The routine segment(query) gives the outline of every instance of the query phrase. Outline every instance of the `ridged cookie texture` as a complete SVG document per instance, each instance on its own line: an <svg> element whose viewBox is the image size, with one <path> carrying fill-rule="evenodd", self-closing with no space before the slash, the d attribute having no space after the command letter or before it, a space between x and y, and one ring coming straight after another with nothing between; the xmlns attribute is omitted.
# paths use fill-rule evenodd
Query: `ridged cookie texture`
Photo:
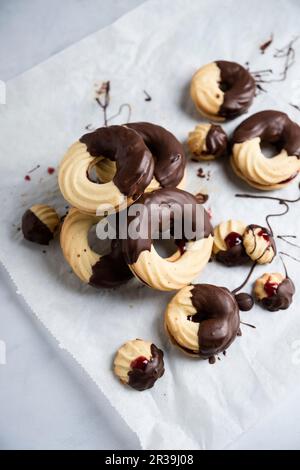
<svg viewBox="0 0 300 470"><path fill-rule="evenodd" d="M103 184L98 184L92 181L88 177L89 168L95 164L95 158L91 156L87 150L87 145L79 141L71 146L65 155L60 165L58 178L60 189L65 199L73 206L83 212L93 215L99 214L107 208L114 208L118 210L133 202L123 194L111 180ZM98 157L96 162L101 161L101 157Z"/></svg>

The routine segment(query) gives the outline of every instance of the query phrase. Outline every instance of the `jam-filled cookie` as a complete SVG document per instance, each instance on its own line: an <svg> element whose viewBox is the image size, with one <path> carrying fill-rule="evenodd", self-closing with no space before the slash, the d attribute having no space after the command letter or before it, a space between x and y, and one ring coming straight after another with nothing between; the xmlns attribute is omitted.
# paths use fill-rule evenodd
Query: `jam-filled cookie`
<svg viewBox="0 0 300 470"><path fill-rule="evenodd" d="M180 290L172 299L167 308L165 315L165 324L166 330L172 342L184 352L192 356L207 359L213 358L217 354L227 349L235 339L238 333L240 325L239 307L234 296L225 288L209 284L197 284L187 286Z"/></svg>
<svg viewBox="0 0 300 470"><path fill-rule="evenodd" d="M76 275L85 283L97 288L105 287L110 288L115 287L128 281L133 275L124 260L118 239L111 240L111 252L103 257L91 249L88 239L89 230L101 220L101 218L89 215L81 212L77 209L72 208L64 220L62 227L60 238L61 247L65 258Z"/></svg>
<svg viewBox="0 0 300 470"><path fill-rule="evenodd" d="M254 294L256 298L260 303L263 307L272 312L280 310L284 310L288 308L291 304L293 300L293 296L295 292L295 288L294 284L290 278L284 276L280 273L266 273L256 280L254 288Z"/></svg>
<svg viewBox="0 0 300 470"><path fill-rule="evenodd" d="M204 123L196 126L194 130L189 133L187 143L194 160L204 160L209 161L223 156L227 154L228 141L227 136L222 127L218 125Z"/></svg>
<svg viewBox="0 0 300 470"><path fill-rule="evenodd" d="M229 220L219 224L214 230L214 238L213 253L217 261L221 262L227 266L237 266L249 262L249 257L246 252L243 243L243 237L247 226L242 221L236 220Z"/></svg>
<svg viewBox="0 0 300 470"><path fill-rule="evenodd" d="M232 154L231 161L232 167L236 174L250 185L261 190L272 190L284 188L295 179L300 170L300 126L294 122L284 113L272 110L266 110L253 115L241 123L234 132L232 140ZM278 152L273 158L267 158L264 154L261 147L262 144L269 144L275 146Z"/></svg>
<svg viewBox="0 0 300 470"><path fill-rule="evenodd" d="M121 126L116 125L97 129L96 131L86 134L70 147L61 163L59 171L59 185L62 193L66 200L73 206L84 212L94 215L107 207L119 210L129 205L145 191L154 176L157 184L163 187L176 187L183 180L186 160L182 146L175 136L162 127L149 123L134 123ZM97 165L101 177L101 161L104 160L104 184L98 184L89 178L90 168ZM107 176L113 171L112 179ZM107 160L111 160L112 164L107 164Z"/></svg>
<svg viewBox="0 0 300 470"><path fill-rule="evenodd" d="M164 373L163 351L156 347L153 343L139 339L126 342L118 351L114 360L114 372L123 384L126 384L139 391L143 391L153 387L155 383Z"/></svg>
<svg viewBox="0 0 300 470"><path fill-rule="evenodd" d="M276 247L274 239L272 235L268 229L258 225L252 224L247 226L243 236L243 244L246 252L250 259L255 262L259 264L266 264L271 263L276 255Z"/></svg>
<svg viewBox="0 0 300 470"><path fill-rule="evenodd" d="M256 87L254 79L250 73L238 63L220 60L208 64L200 68L193 76L191 83L190 91L191 97L200 113L207 118L216 121L223 121L227 119L232 119L246 112L251 104L255 95Z"/></svg>
<svg viewBox="0 0 300 470"><path fill-rule="evenodd" d="M51 207L47 205L41 204L31 206L24 214L22 218L22 231L25 239L29 241L37 243L43 245L48 245L53 238L58 228L60 223L60 219L58 215L55 210Z"/></svg>
<svg viewBox="0 0 300 470"><path fill-rule="evenodd" d="M121 241L125 259L135 276L145 284L155 289L167 291L176 290L190 283L203 269L210 259L213 242L212 229L208 213L192 194L178 189L161 189L144 195L128 209L128 227L139 227L139 232L134 236L129 236ZM168 258L161 257L154 247L153 237L159 227L155 225L154 220L161 224L164 217L171 231L174 227L180 228L181 237L175 240L178 248L174 254ZM191 238L184 232L188 225L193 231Z"/></svg>

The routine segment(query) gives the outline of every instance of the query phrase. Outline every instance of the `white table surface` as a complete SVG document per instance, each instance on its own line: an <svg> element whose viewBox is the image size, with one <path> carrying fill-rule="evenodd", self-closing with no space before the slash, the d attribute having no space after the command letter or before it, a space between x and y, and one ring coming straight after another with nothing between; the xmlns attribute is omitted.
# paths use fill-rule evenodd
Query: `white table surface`
<svg viewBox="0 0 300 470"><path fill-rule="evenodd" d="M138 438L122 420L106 399L80 368L65 351L60 350L57 344L45 329L33 316L16 291L5 270L0 264L0 340L6 343L6 365L0 365L0 449L139 449ZM111 23L119 17L146 0L0 0L0 80L7 80L19 74L87 35ZM231 445L229 449L300 449L300 410L298 389L290 390L290 394L269 416L262 416L260 422Z"/></svg>

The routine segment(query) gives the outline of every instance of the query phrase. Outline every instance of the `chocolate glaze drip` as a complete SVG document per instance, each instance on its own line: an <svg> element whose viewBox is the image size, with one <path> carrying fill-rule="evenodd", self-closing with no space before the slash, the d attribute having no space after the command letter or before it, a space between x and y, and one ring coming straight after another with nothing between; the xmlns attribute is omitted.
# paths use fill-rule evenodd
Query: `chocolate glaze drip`
<svg viewBox="0 0 300 470"><path fill-rule="evenodd" d="M226 61L215 61L221 72L221 82L220 87L225 89L224 94L224 100L221 106L218 114L223 117L228 119L232 119L247 111L252 102L255 95L256 87L255 81L251 74L243 67L238 63Z"/></svg>
<svg viewBox="0 0 300 470"><path fill-rule="evenodd" d="M207 134L206 138L206 142L207 154L213 155L217 158L224 156L227 154L228 145L228 141L226 133L220 125L216 125L212 124Z"/></svg>
<svg viewBox="0 0 300 470"><path fill-rule="evenodd" d="M134 131L123 126L115 126L104 127L100 128L93 132L85 134L80 138L80 142L86 144L87 150L91 156L96 157L102 156L116 162L117 171L113 179L114 184L117 186L121 193L129 197L137 198L141 195L152 179L154 171L154 161L151 153L145 144L141 136Z"/></svg>
<svg viewBox="0 0 300 470"><path fill-rule="evenodd" d="M240 124L234 132L232 139L233 144L237 143L241 143L259 136L262 141L276 146L277 150L285 149L290 156L296 156L300 159L300 126L289 118L288 115L282 112L271 110L266 110L254 114Z"/></svg>
<svg viewBox="0 0 300 470"><path fill-rule="evenodd" d="M151 346L151 358L144 370L136 368L131 370L128 374L129 380L128 384L133 388L139 391L143 391L147 389L152 388L157 379L159 379L164 373L164 363L163 358L164 354L163 351L158 348L153 344Z"/></svg>
<svg viewBox="0 0 300 470"><path fill-rule="evenodd" d="M266 297L261 300L262 305L268 310L273 312L275 311L288 309L287 308L291 305L295 291L295 286L291 279L287 277L280 283L275 294L269 297Z"/></svg>
<svg viewBox="0 0 300 470"><path fill-rule="evenodd" d="M155 164L154 175L162 187L176 187L183 178L186 164L186 159L183 147L182 145L171 132L160 126L151 123L143 122L126 124L126 127L135 131L141 136L145 144L150 150L155 160Z"/></svg>
<svg viewBox="0 0 300 470"><path fill-rule="evenodd" d="M204 358L208 358L223 351L229 347L236 337L238 333L240 324L239 309L238 305L233 295L225 288L207 284L196 284L192 290L192 295L191 300L193 305L198 312L190 318L193 321L200 322L198 334L199 344L199 355Z"/></svg>
<svg viewBox="0 0 300 470"><path fill-rule="evenodd" d="M99 261L92 267L92 274L89 281L89 284L97 288L112 288L120 285L126 282L134 276L125 261L121 251L120 242L117 240L113 240L111 244L111 250L110 254L101 257Z"/></svg>
<svg viewBox="0 0 300 470"><path fill-rule="evenodd" d="M257 237L260 236L255 234L255 229L259 228L266 233L269 239L269 243L266 248L265 250L259 258L254 261L257 261L263 257L266 252L269 248L270 246L273 250L274 254L273 258L276 256L277 250L276 246L275 241L271 232L266 228L258 225L252 224L247 226L245 233L248 231L251 231L253 235L254 241L254 247L251 253L250 254L254 253L256 249L257 243Z"/></svg>
<svg viewBox="0 0 300 470"><path fill-rule="evenodd" d="M159 220L162 221L162 215L165 211L166 207L170 209L170 215L171 223L175 223L180 216L179 223L182 223L182 233L184 233L184 223L182 216L185 205L190 205L191 209L190 213L192 230L196 232L196 239L206 238L213 233L213 229L211 225L208 213L192 194L175 188L176 189L160 189L153 192L144 194L137 202L136 204L142 205L142 210L136 215L128 216L128 221L127 226L133 223L140 227L140 237L133 239L128 236L127 238L122 240L122 249L125 259L128 264L132 264L136 262L141 252L146 250L151 251L152 239L151 216L154 210L158 211ZM197 221L197 214L202 213L202 217L203 224ZM135 208L135 203L129 208L128 212L134 214ZM180 213L175 213L177 212L171 209L177 207L181 208Z"/></svg>
<svg viewBox="0 0 300 470"><path fill-rule="evenodd" d="M22 218L22 231L25 239L29 241L43 245L49 245L49 243L53 238L53 234L49 227L42 222L29 208L24 214Z"/></svg>

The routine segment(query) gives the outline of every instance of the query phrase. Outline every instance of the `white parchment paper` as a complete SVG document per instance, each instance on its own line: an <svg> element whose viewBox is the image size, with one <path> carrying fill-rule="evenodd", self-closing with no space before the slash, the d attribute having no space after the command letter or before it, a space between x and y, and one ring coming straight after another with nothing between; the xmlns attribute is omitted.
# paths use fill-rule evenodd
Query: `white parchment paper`
<svg viewBox="0 0 300 470"><path fill-rule="evenodd" d="M163 329L163 312L171 295L153 291L133 281L120 289L98 291L80 283L63 260L57 240L45 249L24 241L19 230L22 213L33 203L45 202L55 205L63 215L66 206L57 189L57 173L48 175L47 166L56 167L68 146L85 132L85 125L103 125L102 115L93 98L94 81L111 80L110 116L117 113L121 103L131 103L133 121L143 120L155 122L167 127L184 142L188 133L200 120L188 96L188 87L192 74L200 65L216 59L235 60L243 64L248 60L252 70L274 67L274 74L279 73L283 62L273 56L276 47L282 47L299 33L299 2L290 0L274 1L152 0L109 27L93 35L8 83L7 90L7 105L0 105L0 168L1 172L0 257L20 292L33 311L59 342L83 367L139 437L143 448L211 449L224 447L260 418L299 382L300 336L299 295L289 310L272 314L257 307L250 312L242 314L242 319L256 325L256 330L243 327L243 336L237 339L224 357L213 366L206 361L189 360L170 346ZM250 190L232 174L228 161L207 164L189 163L187 189L194 193L201 191L210 195L207 207L212 209L214 223L238 216L247 223L264 223L265 214L280 209L277 203L235 199L234 193ZM140 394L120 385L111 372L112 359L115 352L123 342L137 337L151 340L165 350L166 374L152 390ZM250 112L271 108L285 111L300 122L300 113L287 103L297 101L297 80L300 75L300 42L295 44L296 60L285 81L267 85L267 93L261 93L255 100ZM246 275L246 267L230 269L211 262L201 276L201 281L235 288ZM294 205L286 218L274 219L273 227L277 233L298 234L300 225L298 205ZM299 264L287 259L290 276L297 282L299 275ZM262 56L258 46L269 38L274 32L274 42ZM296 198L299 189L295 183L279 194ZM210 174L209 180L195 176L200 165ZM298 257L297 249L280 242L280 248ZM120 123L128 119L125 108L123 114L111 122ZM41 166L31 174L31 181L24 181L24 176L37 165ZM224 126L229 133L243 118ZM282 268L278 259L270 267L271 272ZM143 89L151 95L152 101L146 102ZM267 268L257 268L257 276Z"/></svg>

